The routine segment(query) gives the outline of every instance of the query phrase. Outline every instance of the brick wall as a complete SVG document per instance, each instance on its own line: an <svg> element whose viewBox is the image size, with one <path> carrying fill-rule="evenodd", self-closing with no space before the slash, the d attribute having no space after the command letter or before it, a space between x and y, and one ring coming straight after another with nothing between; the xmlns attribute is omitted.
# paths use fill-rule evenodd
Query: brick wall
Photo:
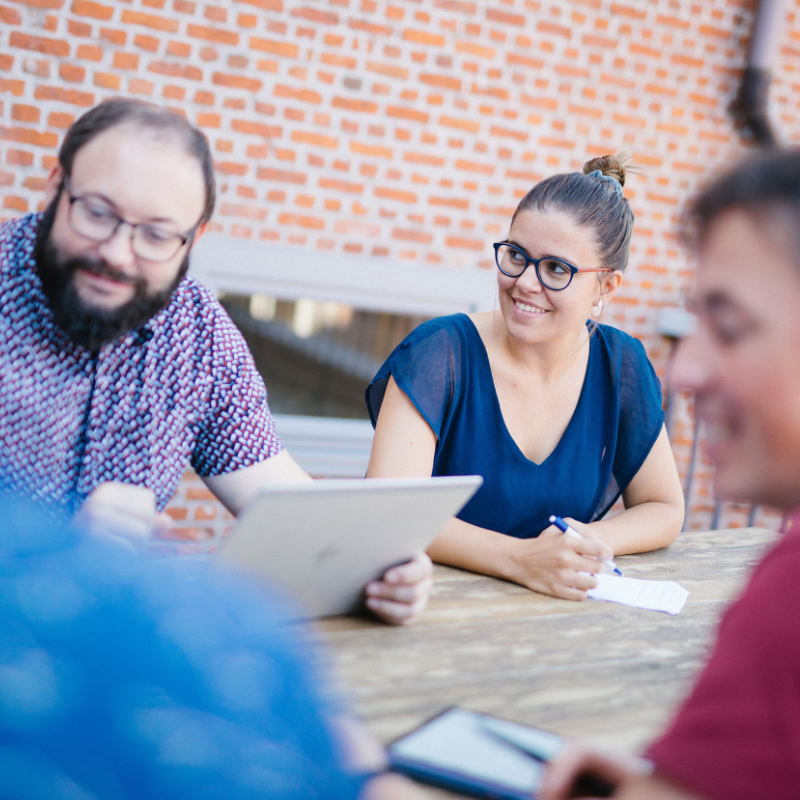
<svg viewBox="0 0 800 800"><path fill-rule="evenodd" d="M577 169L590 156L628 148L642 169L625 188L637 216L630 272L606 319L642 338L660 374L664 374L670 344L656 332L659 308L678 303L693 271L674 234L679 210L707 169L730 162L743 148L726 112L745 60L755 4L749 0L621 0L218 0L0 0L0 215L14 215L38 208L43 184L60 137L77 114L108 95L126 93L175 106L206 130L213 146L221 189L215 229L235 236L350 254L386 256L394 261L490 268L488 243L504 235L516 201L534 181L551 172ZM771 114L784 140L798 141L800 0L789 0L771 94ZM218 508L190 482L175 501L172 513L208 523ZM708 466L700 461L690 524L704 528L710 521ZM675 449L685 473L690 439L687 403L680 401L675 416ZM735 510L726 523L742 524L743 513Z"/></svg>

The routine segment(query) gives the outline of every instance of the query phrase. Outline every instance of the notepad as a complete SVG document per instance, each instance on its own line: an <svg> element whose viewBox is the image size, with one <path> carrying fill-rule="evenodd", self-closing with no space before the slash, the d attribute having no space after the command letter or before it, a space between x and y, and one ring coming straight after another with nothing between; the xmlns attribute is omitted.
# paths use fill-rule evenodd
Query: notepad
<svg viewBox="0 0 800 800"><path fill-rule="evenodd" d="M588 597L595 599L614 602L636 607L673 614L677 614L682 610L689 593L683 586L673 581L645 580L603 573L596 576L599 582L597 587L588 591Z"/></svg>

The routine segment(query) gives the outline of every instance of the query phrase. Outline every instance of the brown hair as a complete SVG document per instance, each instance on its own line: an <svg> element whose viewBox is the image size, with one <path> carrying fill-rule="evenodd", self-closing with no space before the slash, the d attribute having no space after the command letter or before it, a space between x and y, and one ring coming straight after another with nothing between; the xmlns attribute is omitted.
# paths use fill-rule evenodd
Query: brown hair
<svg viewBox="0 0 800 800"><path fill-rule="evenodd" d="M600 251L601 266L623 271L627 265L634 217L627 200L623 195L622 190L628 172L632 171L627 155L621 153L616 155L604 155L590 159L584 165L581 173L575 172L554 175L538 183L523 197L513 215L512 222L520 212L531 210L543 213L556 210L569 214L578 224L592 229Z"/></svg>
<svg viewBox="0 0 800 800"><path fill-rule="evenodd" d="M177 136L188 153L196 158L202 170L206 195L203 211L198 225L204 224L211 216L215 202L215 182L212 157L206 136L177 112L140 100L120 97L104 101L87 111L70 126L64 138L58 154L59 163L65 175L70 176L76 153L103 131L125 123L135 124L145 129L172 133Z"/></svg>

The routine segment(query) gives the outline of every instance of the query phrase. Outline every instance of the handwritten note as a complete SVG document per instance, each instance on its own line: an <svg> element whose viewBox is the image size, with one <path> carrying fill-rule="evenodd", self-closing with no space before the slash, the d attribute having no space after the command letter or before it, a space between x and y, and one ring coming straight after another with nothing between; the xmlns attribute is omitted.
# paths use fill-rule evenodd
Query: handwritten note
<svg viewBox="0 0 800 800"><path fill-rule="evenodd" d="M595 599L614 602L650 610L661 611L671 614L677 614L682 610L689 593L686 589L675 581L645 580L619 576L606 573L597 575L599 582L598 586L588 592L588 596Z"/></svg>

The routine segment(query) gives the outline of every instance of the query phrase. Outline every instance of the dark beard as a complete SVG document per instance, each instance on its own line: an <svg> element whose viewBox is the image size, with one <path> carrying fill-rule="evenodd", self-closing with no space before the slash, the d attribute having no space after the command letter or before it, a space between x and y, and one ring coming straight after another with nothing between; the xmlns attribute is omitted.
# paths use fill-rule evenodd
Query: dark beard
<svg viewBox="0 0 800 800"><path fill-rule="evenodd" d="M73 342L95 353L104 344L120 337L142 326L168 304L173 292L188 270L188 253L184 258L175 280L168 288L157 292L149 292L143 278L132 280L102 260L79 256L65 259L60 256L50 236L58 195L44 214L37 232L36 262L43 289L53 314L56 325L64 331ZM134 296L119 308L107 310L95 307L83 301L74 288L73 274L80 269L98 275L129 282L134 288Z"/></svg>

